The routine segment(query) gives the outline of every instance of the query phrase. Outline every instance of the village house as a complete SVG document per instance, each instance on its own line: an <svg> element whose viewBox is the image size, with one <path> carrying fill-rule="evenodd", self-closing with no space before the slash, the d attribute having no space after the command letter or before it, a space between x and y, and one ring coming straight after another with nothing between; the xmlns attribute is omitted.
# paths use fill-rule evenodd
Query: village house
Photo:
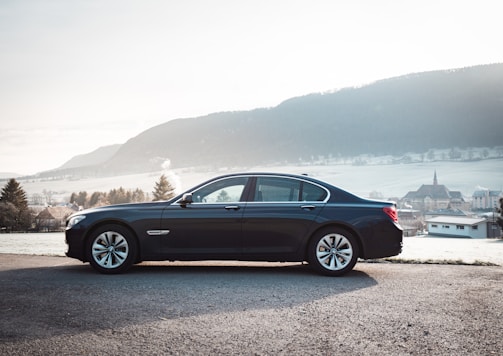
<svg viewBox="0 0 503 356"><path fill-rule="evenodd" d="M488 238L488 224L486 218L457 217L451 216L438 216L425 220L428 230L428 234L437 236L454 237L481 238Z"/></svg>
<svg viewBox="0 0 503 356"><path fill-rule="evenodd" d="M408 206L419 211L424 214L428 211L442 209L465 209L467 205L460 191L451 191L444 185L438 184L436 170L434 174L433 184L430 185L424 184L416 191L409 191L401 200L402 205Z"/></svg>
<svg viewBox="0 0 503 356"><path fill-rule="evenodd" d="M64 230L66 222L67 217L74 213L74 210L65 206L57 206L55 207L47 207L38 214L35 218L35 226L38 231L60 231Z"/></svg>

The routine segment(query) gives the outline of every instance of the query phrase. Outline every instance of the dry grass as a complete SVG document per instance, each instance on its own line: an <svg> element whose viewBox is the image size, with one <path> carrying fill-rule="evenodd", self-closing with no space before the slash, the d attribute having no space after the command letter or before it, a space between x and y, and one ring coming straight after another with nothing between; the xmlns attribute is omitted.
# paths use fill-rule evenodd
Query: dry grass
<svg viewBox="0 0 503 356"><path fill-rule="evenodd" d="M498 266L500 265L491 262L487 262L478 260L471 262L467 262L460 259L455 260L443 259L414 259L392 258L385 258L381 259L363 260L359 262L370 263L386 263L409 264L426 264L449 265L458 265L481 266Z"/></svg>

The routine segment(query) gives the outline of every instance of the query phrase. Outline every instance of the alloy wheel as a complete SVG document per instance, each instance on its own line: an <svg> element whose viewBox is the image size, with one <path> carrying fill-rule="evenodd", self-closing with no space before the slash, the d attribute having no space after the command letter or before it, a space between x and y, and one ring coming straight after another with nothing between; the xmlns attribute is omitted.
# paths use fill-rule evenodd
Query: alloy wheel
<svg viewBox="0 0 503 356"><path fill-rule="evenodd" d="M324 235L318 242L316 248L316 257L320 265L331 271L335 271L343 269L349 265L352 259L354 252L351 243L348 238L343 235L335 233Z"/></svg>
<svg viewBox="0 0 503 356"><path fill-rule="evenodd" d="M95 262L102 268L111 269L117 268L123 264L127 258L129 253L129 245L127 239L119 233L114 231L106 231L96 237L92 245L92 256Z"/></svg>

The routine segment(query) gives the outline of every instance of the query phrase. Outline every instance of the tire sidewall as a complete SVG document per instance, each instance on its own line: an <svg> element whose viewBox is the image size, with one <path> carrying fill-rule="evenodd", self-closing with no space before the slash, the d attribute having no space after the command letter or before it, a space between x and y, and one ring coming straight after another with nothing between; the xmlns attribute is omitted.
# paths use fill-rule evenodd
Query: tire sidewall
<svg viewBox="0 0 503 356"><path fill-rule="evenodd" d="M131 230L123 226L115 224L108 224L97 228L90 234L86 242L85 246L86 258L94 269L103 274L116 274L125 272L131 267L136 259L137 250L137 242ZM109 232L109 231L118 233L124 237L128 244L128 254L124 262L120 266L113 268L104 268L96 262L92 254L92 247L98 236L105 232Z"/></svg>
<svg viewBox="0 0 503 356"><path fill-rule="evenodd" d="M354 235L346 230L338 227L328 227L316 232L310 240L307 253L310 266L317 272L329 276L341 276L347 273L353 269L358 259L359 253L359 247L358 242ZM322 238L330 234L338 234L344 236L350 243L353 253L350 261L344 268L337 270L330 270L326 268L318 261L317 254L317 246Z"/></svg>

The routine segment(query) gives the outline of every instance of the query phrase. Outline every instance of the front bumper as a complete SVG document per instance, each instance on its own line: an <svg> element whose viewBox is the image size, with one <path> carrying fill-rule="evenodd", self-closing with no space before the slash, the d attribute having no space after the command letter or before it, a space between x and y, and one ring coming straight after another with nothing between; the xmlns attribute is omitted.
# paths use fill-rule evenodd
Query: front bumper
<svg viewBox="0 0 503 356"><path fill-rule="evenodd" d="M83 236L83 231L80 229L75 229L73 228L65 231L65 240L67 247L66 256L68 257L75 258L84 262L86 261L85 254L85 248L84 244L85 242Z"/></svg>

